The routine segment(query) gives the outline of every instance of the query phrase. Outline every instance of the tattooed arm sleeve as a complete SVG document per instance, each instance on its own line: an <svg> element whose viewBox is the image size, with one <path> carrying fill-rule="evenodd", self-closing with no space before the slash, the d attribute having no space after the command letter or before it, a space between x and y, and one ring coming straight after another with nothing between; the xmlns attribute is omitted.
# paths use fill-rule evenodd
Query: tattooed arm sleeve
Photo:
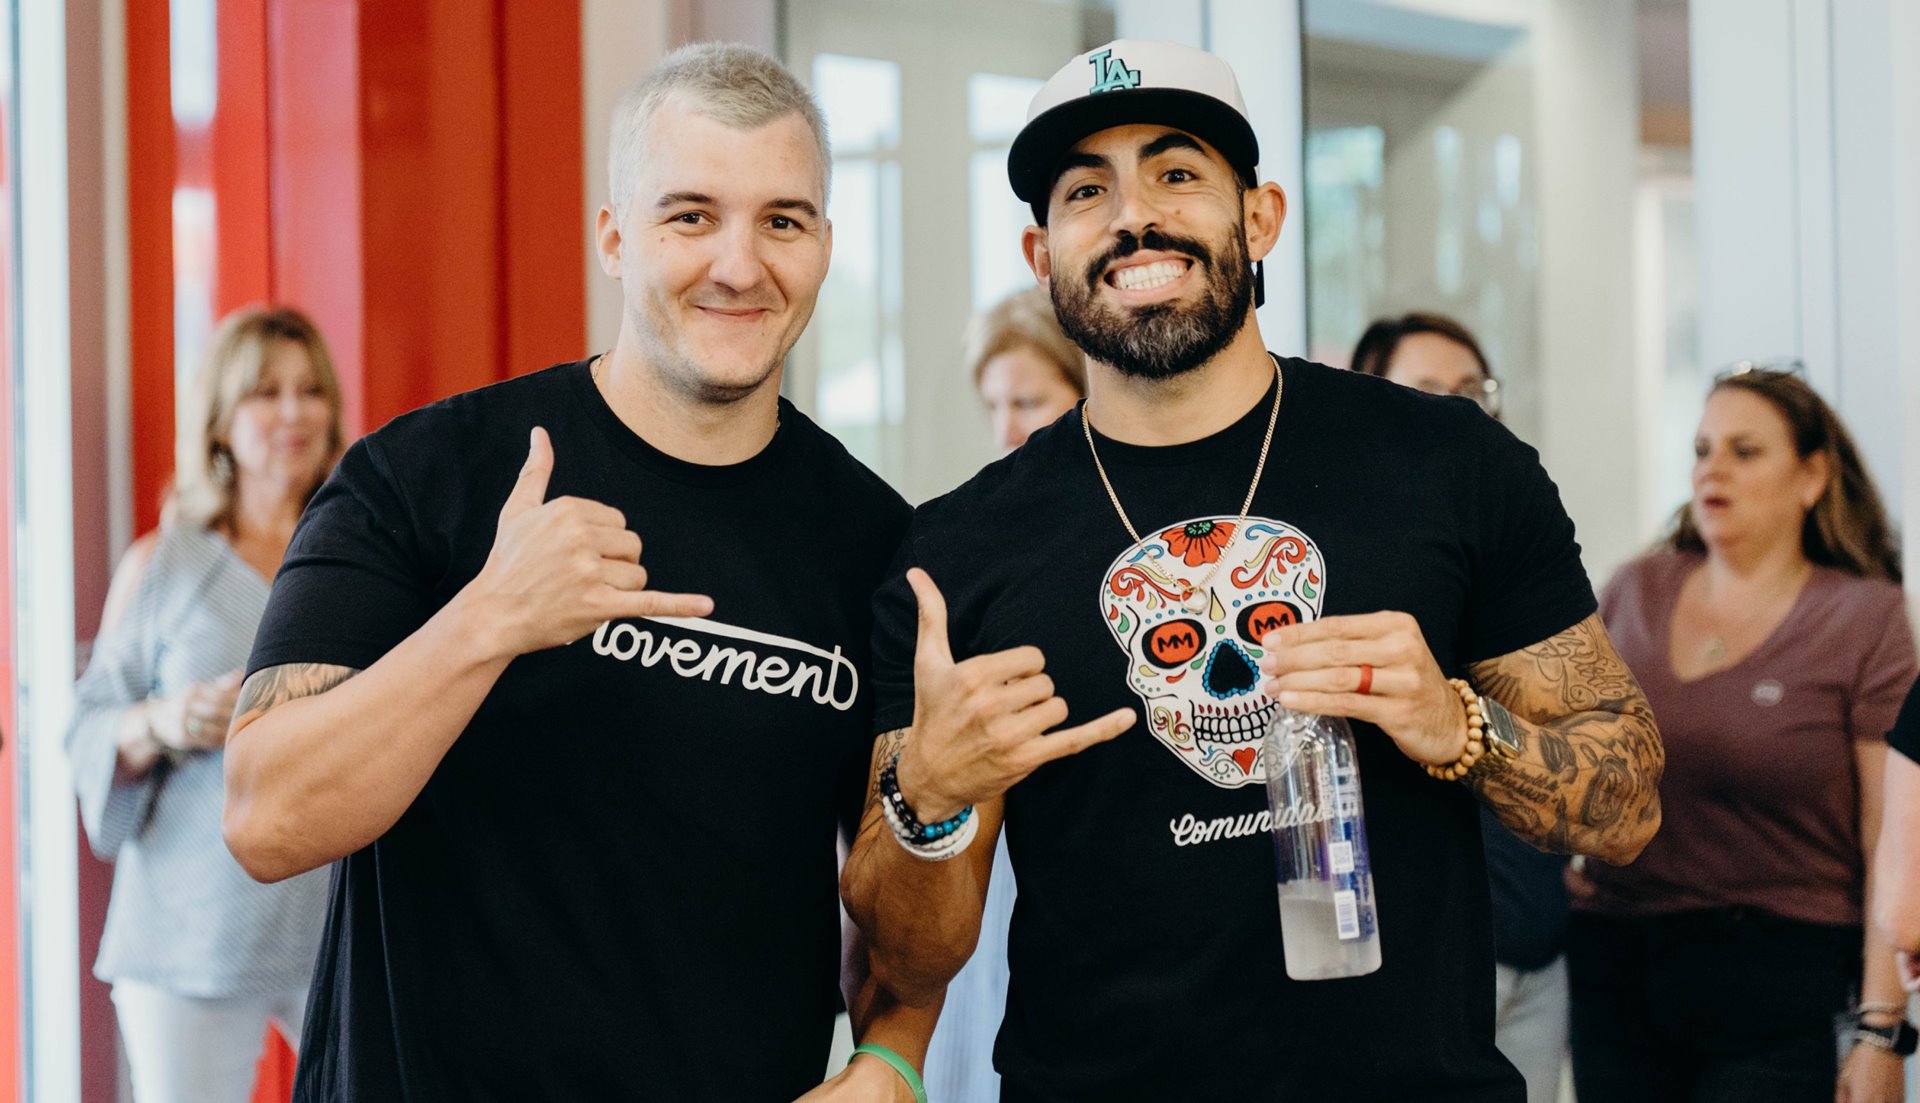
<svg viewBox="0 0 1920 1103"><path fill-rule="evenodd" d="M247 678L239 691L230 732L237 732L276 706L296 699L318 695L343 683L360 671L351 667L313 663L295 663L262 668Z"/></svg>
<svg viewBox="0 0 1920 1103"><path fill-rule="evenodd" d="M1593 856L1620 865L1635 858L1657 830L1661 816L1658 788L1665 757L1653 714L1633 675L1616 652L1597 613L1569 629L1527 648L1472 665L1469 672L1477 689L1512 712L1521 752L1512 762L1484 758L1465 781L1509 829L1544 850Z"/></svg>

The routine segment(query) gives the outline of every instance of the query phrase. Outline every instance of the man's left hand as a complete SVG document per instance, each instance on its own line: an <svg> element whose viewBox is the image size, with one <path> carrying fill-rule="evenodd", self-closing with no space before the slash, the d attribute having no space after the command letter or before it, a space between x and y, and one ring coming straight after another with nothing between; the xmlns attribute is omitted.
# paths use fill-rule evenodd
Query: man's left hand
<svg viewBox="0 0 1920 1103"><path fill-rule="evenodd" d="M1898 1056L1866 1045L1855 1045L1843 1061L1835 1093L1836 1103L1901 1103L1904 1098L1904 1060Z"/></svg>
<svg viewBox="0 0 1920 1103"><path fill-rule="evenodd" d="M1407 756L1422 764L1444 765L1456 761L1465 749L1465 706L1439 668L1414 617L1396 611L1364 615L1334 616L1278 629L1261 640L1266 652L1258 664L1266 677L1261 688L1284 708L1308 713L1344 717L1374 724L1387 734Z"/></svg>
<svg viewBox="0 0 1920 1103"><path fill-rule="evenodd" d="M801 1097L795 1103L914 1103L913 1092L899 1073L883 1061L869 1054L858 1054L846 1069Z"/></svg>

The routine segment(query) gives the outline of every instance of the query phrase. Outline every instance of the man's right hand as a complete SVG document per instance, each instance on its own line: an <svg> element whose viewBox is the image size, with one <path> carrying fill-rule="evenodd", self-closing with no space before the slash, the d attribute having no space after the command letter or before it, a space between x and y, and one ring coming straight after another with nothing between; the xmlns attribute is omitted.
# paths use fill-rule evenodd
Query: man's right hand
<svg viewBox="0 0 1920 1103"><path fill-rule="evenodd" d="M1068 719L1068 706L1054 693L1041 650L1029 645L956 662L950 649L945 601L927 573L915 567L906 574L920 606L915 661L915 713L911 732L898 763L898 779L902 794L923 822L938 822L957 814L961 809L1000 796L1043 764L1116 737L1133 726L1137 715L1127 707L1076 727L1048 734L1048 730Z"/></svg>
<svg viewBox="0 0 1920 1103"><path fill-rule="evenodd" d="M468 586L466 596L477 601L508 654L517 655L572 643L608 620L652 616L704 616L712 612L713 601L707 596L646 590L647 572L639 563L642 544L618 509L586 499L570 497L545 500L554 454L545 429L533 428L527 460L499 515L496 538L484 568Z"/></svg>

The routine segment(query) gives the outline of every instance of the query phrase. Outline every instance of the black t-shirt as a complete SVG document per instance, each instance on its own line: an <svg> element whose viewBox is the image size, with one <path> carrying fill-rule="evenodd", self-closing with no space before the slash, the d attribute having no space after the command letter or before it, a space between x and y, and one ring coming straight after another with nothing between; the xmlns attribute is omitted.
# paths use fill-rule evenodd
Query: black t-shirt
<svg viewBox="0 0 1920 1103"><path fill-rule="evenodd" d="M875 609L876 726L883 731L911 723L915 601L900 576L910 564L925 567L946 596L957 657L1038 644L1074 724L1132 705L1144 721L1116 740L1040 769L1008 793L1006 839L1021 888L1010 933L1011 992L994 1056L1009 1100L1382 1101L1523 1099L1522 1082L1493 1046L1493 944L1476 800L1463 786L1433 781L1375 728L1355 724L1385 964L1367 978L1301 983L1285 977L1272 848L1256 821L1266 805L1259 739L1271 707L1257 687L1259 624L1394 609L1416 616L1443 670L1524 648L1572 626L1596 610L1569 520L1535 453L1470 403L1291 360L1270 460L1245 526L1224 552L1265 432L1272 395L1216 436L1161 449L1098 441L1116 492L1147 543L1135 549L1107 497L1073 411L959 489L920 508ZM1217 560L1210 611L1199 618L1176 610L1180 579L1199 581Z"/></svg>
<svg viewBox="0 0 1920 1103"><path fill-rule="evenodd" d="M1903 704L1894 726L1887 737L1892 748L1916 762L1920 762L1920 682L1916 682Z"/></svg>
<svg viewBox="0 0 1920 1103"><path fill-rule="evenodd" d="M581 1100L788 1101L818 1083L828 1058L838 978L836 825L862 795L871 740L870 600L908 520L906 503L813 423L783 402L778 433L761 453L738 465L708 468L667 457L627 429L603 400L582 362L457 396L399 418L353 446L304 514L273 590L249 669L296 662L369 667L446 603L486 562L501 506L523 465L531 426L548 429L556 457L548 496L585 496L620 509L642 540L651 586L713 597L709 619L615 621L583 640L513 660L411 806L382 838L336 864L327 924L311 995L294 1096L301 1101Z"/></svg>

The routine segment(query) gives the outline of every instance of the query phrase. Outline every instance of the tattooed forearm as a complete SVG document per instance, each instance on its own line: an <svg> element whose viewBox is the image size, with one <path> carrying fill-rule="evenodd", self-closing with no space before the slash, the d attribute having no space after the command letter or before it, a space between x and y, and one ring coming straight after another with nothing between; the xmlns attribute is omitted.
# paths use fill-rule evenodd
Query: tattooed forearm
<svg viewBox="0 0 1920 1103"><path fill-rule="evenodd" d="M1470 673L1478 691L1505 706L1514 716L1522 752L1512 761L1485 760L1465 781L1513 832L1548 850L1592 855L1618 864L1632 860L1653 836L1661 816L1657 789L1665 757L1652 713L1632 674L1614 650L1597 615L1537 645L1472 666Z"/></svg>
<svg viewBox="0 0 1920 1103"><path fill-rule="evenodd" d="M357 669L344 666L312 663L294 663L262 668L247 678L239 691L234 712L234 729L238 729L272 708L292 700L318 695L343 683L358 673Z"/></svg>
<svg viewBox="0 0 1920 1103"><path fill-rule="evenodd" d="M872 760L868 802L868 810L876 808L879 797L879 777L881 770L899 754L906 744L910 728L899 728L884 733L876 740Z"/></svg>

